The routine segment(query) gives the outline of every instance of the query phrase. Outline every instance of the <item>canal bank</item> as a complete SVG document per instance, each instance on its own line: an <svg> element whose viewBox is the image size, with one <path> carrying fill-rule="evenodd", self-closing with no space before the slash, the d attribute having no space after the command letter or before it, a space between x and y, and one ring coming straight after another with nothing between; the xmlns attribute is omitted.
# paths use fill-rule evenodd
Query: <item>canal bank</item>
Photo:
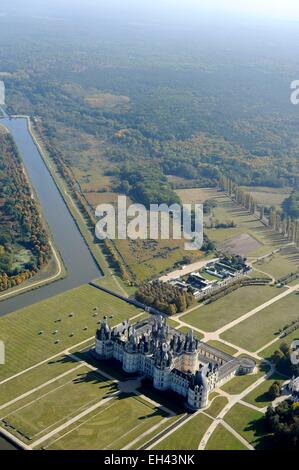
<svg viewBox="0 0 299 470"><path fill-rule="evenodd" d="M44 217L48 224L56 247L61 256L68 273L67 277L51 284L42 286L35 290L29 291L8 299L0 301L0 316L11 312L83 284L100 277L102 274L82 236L45 163L28 129L28 123L26 118L5 118L0 119L0 123L8 129L15 141L24 163L25 168L39 201Z"/></svg>

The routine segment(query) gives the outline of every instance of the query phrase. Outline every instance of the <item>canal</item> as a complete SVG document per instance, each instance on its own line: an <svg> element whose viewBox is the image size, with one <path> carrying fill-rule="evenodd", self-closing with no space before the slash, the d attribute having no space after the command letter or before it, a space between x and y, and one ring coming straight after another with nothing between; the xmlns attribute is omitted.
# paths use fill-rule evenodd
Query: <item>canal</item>
<svg viewBox="0 0 299 470"><path fill-rule="evenodd" d="M37 302L88 282L101 276L101 272L95 262L69 211L28 130L26 118L10 119L6 117L0 119L0 124L4 125L10 132L16 143L30 179L41 205L44 217L51 231L55 245L60 253L67 270L66 278L8 299L0 302L0 316Z"/></svg>

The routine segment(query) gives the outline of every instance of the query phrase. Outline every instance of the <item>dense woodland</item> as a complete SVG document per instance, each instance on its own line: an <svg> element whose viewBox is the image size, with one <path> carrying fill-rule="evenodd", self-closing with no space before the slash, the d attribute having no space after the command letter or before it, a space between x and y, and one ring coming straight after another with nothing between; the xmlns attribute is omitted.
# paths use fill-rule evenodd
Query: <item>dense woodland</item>
<svg viewBox="0 0 299 470"><path fill-rule="evenodd" d="M39 209L34 199L19 156L18 151L10 135L1 133L0 138L0 259L0 292L21 283L32 276L48 262L51 252L48 237L40 218Z"/></svg>
<svg viewBox="0 0 299 470"><path fill-rule="evenodd" d="M77 202L84 211L90 227L94 224L93 206L87 196L92 195L97 201L103 193L125 192L133 201L146 204L179 202L174 189L187 187L220 186L224 175L237 187L236 200L253 213L259 210L269 225L299 244L299 227L295 222L294 203L285 202L285 216L274 210L258 207L254 200L239 189L242 185L297 188L299 172L298 109L289 103L290 85L298 70L296 60L287 53L299 39L298 31L291 26L280 41L281 31L265 29L260 25L253 31L250 25L232 28L230 24L200 25L186 31L182 26L149 24L146 28L140 28L134 22L103 17L70 23L66 21L50 21L46 19L18 18L12 27L12 18L1 18L0 38L2 46L0 64L0 74L5 71L6 99L9 112L27 114L36 117L36 128L60 171L70 184ZM132 277L114 245L107 248L124 279ZM210 251L215 247L206 237L203 250ZM205 211L212 210L206 204Z"/></svg>

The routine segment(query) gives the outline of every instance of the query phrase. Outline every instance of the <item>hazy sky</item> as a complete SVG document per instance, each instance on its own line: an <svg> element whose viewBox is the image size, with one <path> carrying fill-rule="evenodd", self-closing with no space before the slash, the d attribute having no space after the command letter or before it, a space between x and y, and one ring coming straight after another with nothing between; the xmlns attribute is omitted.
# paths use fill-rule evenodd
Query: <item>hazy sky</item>
<svg viewBox="0 0 299 470"><path fill-rule="evenodd" d="M125 11L145 15L149 12L154 13L158 18L160 14L172 16L183 13L188 15L188 12L194 15L200 15L204 12L211 12L216 16L218 11L221 15L225 12L233 16L239 15L240 13L247 17L256 16L263 18L289 20L299 20L299 0L26 0L1 0L0 7L0 12L11 12L32 14L32 12L37 13L43 11L58 15L62 10L70 15L76 11L80 10L86 14L100 12L104 9L114 9L120 14Z"/></svg>

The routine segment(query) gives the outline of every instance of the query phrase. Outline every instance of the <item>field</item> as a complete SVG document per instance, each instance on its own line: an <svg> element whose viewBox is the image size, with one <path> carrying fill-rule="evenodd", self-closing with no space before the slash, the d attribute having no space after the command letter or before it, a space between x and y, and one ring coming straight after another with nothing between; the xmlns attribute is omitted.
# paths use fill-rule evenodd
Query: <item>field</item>
<svg viewBox="0 0 299 470"><path fill-rule="evenodd" d="M209 439L205 448L205 450L247 450L247 448L229 431L221 424L219 424Z"/></svg>
<svg viewBox="0 0 299 470"><path fill-rule="evenodd" d="M273 354L276 350L279 350L279 348L282 343L287 343L289 346L294 339L299 339L299 329L297 329L285 337L284 338L280 338L275 342L269 346L264 349L260 351L259 355L267 359L270 359Z"/></svg>
<svg viewBox="0 0 299 470"><path fill-rule="evenodd" d="M280 253L276 253L266 258L256 262L253 267L257 269L271 275L277 280L289 274L299 272L299 256L298 251L293 248L285 248Z"/></svg>
<svg viewBox="0 0 299 470"><path fill-rule="evenodd" d="M231 355L237 354L238 350L231 347L220 341L214 340L210 340L206 343L225 352Z"/></svg>
<svg viewBox="0 0 299 470"><path fill-rule="evenodd" d="M143 311L127 303L88 285L85 285L13 313L0 319L0 339L6 344L6 363L0 370L0 381L22 370L61 352L70 347L94 336L99 321L104 315L113 316L110 320L111 325L117 324L124 320L142 313ZM99 316L94 315L94 307L99 307Z"/></svg>
<svg viewBox="0 0 299 470"><path fill-rule="evenodd" d="M228 402L227 398L222 396L216 396L209 407L206 411L207 414L213 418L216 418L217 416L226 405Z"/></svg>
<svg viewBox="0 0 299 470"><path fill-rule="evenodd" d="M264 375L265 375L265 371L259 370L258 372L253 374L236 376L229 381L223 385L221 387L222 390L232 395L241 393L255 382Z"/></svg>
<svg viewBox="0 0 299 470"><path fill-rule="evenodd" d="M244 401L252 404L258 407L263 408L270 405L272 401L269 397L267 392L272 384L277 380L281 385L286 379L286 378L277 373L275 373L260 385L247 395L245 396Z"/></svg>
<svg viewBox="0 0 299 470"><path fill-rule="evenodd" d="M118 251L123 258L129 270L136 278L140 282L150 279L154 277L158 277L165 272L173 269L173 267L187 255L191 262L195 262L201 260L204 255L198 251L185 251L184 246L185 240L150 240L128 240L115 240L115 245Z"/></svg>
<svg viewBox="0 0 299 470"><path fill-rule="evenodd" d="M207 331L214 331L245 314L273 297L279 293L276 288L268 286L259 287L243 287L233 292L210 304L201 306L190 313L181 317L185 322L202 330Z"/></svg>
<svg viewBox="0 0 299 470"><path fill-rule="evenodd" d="M15 403L1 410L1 421L16 433L22 436L25 441L32 441L38 439L44 435L93 405L106 397L115 390L115 385L100 375L95 373L85 366L77 365L76 369L63 377L24 398L19 400Z"/></svg>
<svg viewBox="0 0 299 470"><path fill-rule="evenodd" d="M257 448L263 448L266 446L267 438L266 440L267 433L266 433L261 420L263 414L259 412L240 404L236 404L228 413L225 417L225 421L234 429L240 434L250 443Z"/></svg>
<svg viewBox="0 0 299 470"><path fill-rule="evenodd" d="M286 243L282 236L275 233L263 224L254 216L247 211L239 207L227 196L223 193L218 193L214 198L217 204L210 215L205 217L205 222L207 227L205 231L209 238L215 242L219 249L234 250L240 249L240 254L251 256L260 256L269 253L282 246ZM209 228L211 224L222 223L229 223L233 221L236 227L230 228Z"/></svg>
<svg viewBox="0 0 299 470"><path fill-rule="evenodd" d="M182 203L187 204L198 203L196 204L204 203L206 200L215 198L219 195L218 191L212 188L192 188L190 189L177 189L176 192L180 198L182 202Z"/></svg>
<svg viewBox="0 0 299 470"><path fill-rule="evenodd" d="M114 399L86 418L77 421L75 425L68 428L66 432L57 434L42 446L45 448L55 450L69 450L74 449L78 450L121 449L134 442L138 443L144 433L155 427L159 429L159 426L168 415L145 400L137 396L121 396L118 398Z"/></svg>
<svg viewBox="0 0 299 470"><path fill-rule="evenodd" d="M255 351L262 347L278 336L280 329L298 319L299 313L298 315L299 296L293 293L288 295L283 299L264 309L222 334L221 337L227 341L245 348L250 351Z"/></svg>
<svg viewBox="0 0 299 470"><path fill-rule="evenodd" d="M288 198L291 192L291 188L278 188L278 189L266 187L255 187L246 186L242 187L247 193L250 193L259 204L270 207L272 206L281 207L282 202L287 198Z"/></svg>
<svg viewBox="0 0 299 470"><path fill-rule="evenodd" d="M197 450L202 437L210 425L212 420L202 413L198 413L182 426L167 437L155 446L153 450Z"/></svg>

